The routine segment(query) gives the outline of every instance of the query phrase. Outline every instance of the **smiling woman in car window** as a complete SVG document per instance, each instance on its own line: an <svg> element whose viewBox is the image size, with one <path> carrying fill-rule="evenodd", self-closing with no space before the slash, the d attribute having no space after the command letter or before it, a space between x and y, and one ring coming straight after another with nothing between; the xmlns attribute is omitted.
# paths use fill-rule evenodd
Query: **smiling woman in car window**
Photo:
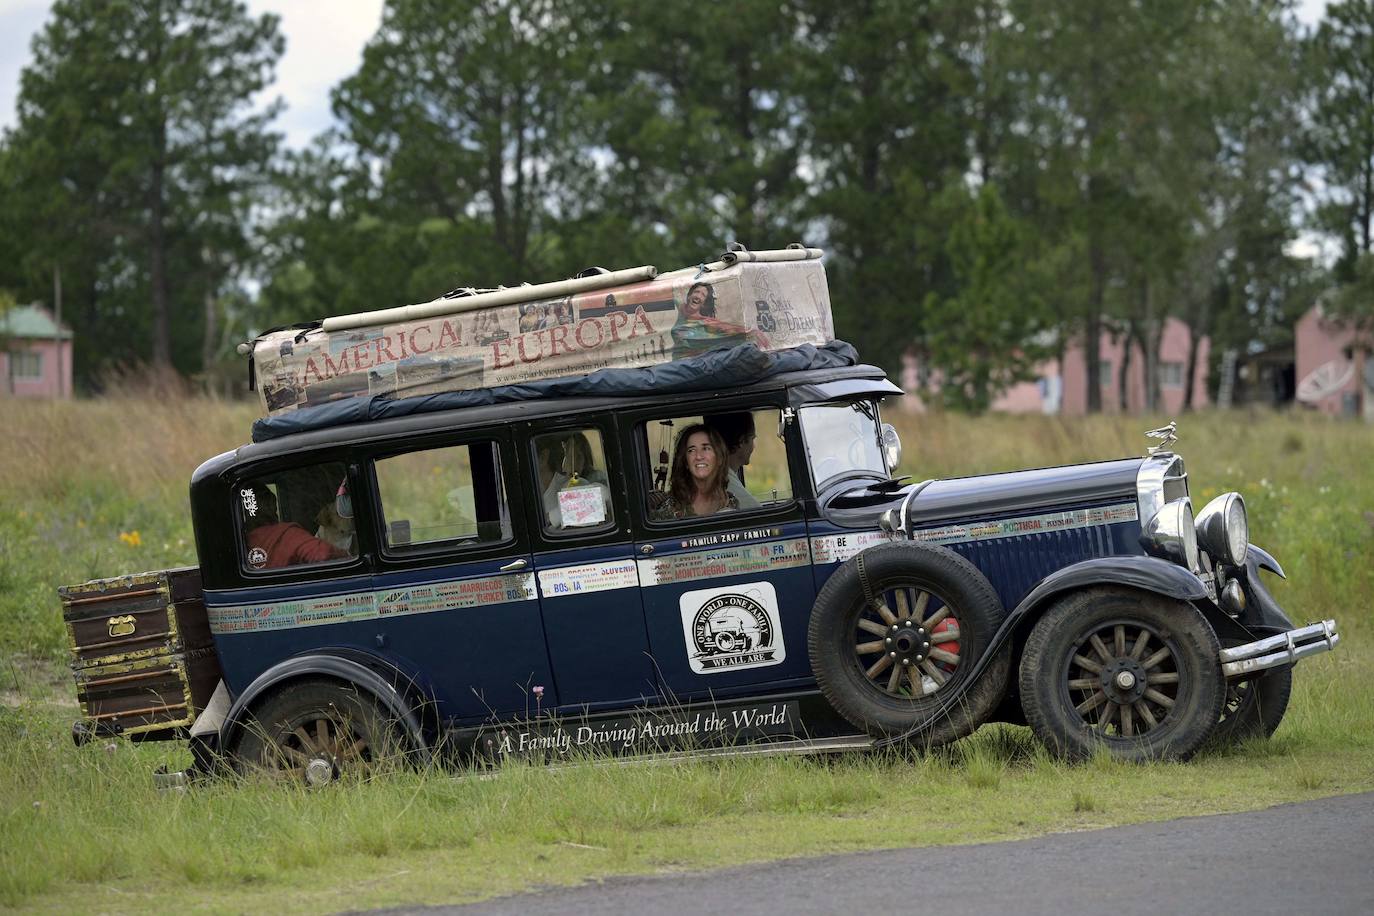
<svg viewBox="0 0 1374 916"><path fill-rule="evenodd" d="M705 425L699 423L685 427L677 438L672 462L669 497L652 511L653 520L666 520L710 515L720 511L739 509L739 503L727 488L729 473L724 442L718 433Z"/></svg>

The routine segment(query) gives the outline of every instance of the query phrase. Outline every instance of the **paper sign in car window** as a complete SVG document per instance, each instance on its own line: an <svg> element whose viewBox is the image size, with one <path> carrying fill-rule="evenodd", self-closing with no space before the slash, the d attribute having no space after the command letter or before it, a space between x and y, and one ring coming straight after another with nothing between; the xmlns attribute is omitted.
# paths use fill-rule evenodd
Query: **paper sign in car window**
<svg viewBox="0 0 1374 916"><path fill-rule="evenodd" d="M595 485L563 489L558 492L558 503L564 527L582 527L600 525L606 521L605 507L600 487Z"/></svg>

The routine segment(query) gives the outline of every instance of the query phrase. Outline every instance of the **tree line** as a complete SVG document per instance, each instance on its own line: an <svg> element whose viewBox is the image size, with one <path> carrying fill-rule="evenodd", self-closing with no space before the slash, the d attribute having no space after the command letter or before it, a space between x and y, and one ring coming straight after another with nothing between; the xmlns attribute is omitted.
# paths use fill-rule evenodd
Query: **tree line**
<svg viewBox="0 0 1374 916"><path fill-rule="evenodd" d="M285 44L275 16L251 16L238 0L56 0L21 78L17 124L0 139L0 287L18 301L58 301L75 332L78 382L92 388L110 368L138 364L189 375L242 377L233 344L268 326L428 299L455 287L551 281L589 267L696 263L734 239L759 248L800 240L826 248L837 330L869 360L895 370L909 351L942 372L949 404L976 410L1072 340L1087 340L1088 407L1100 410L1103 364L1094 345L1104 330L1140 344L1150 379L1165 317L1178 316L1220 353L1288 344L1295 319L1322 294L1357 320L1374 310L1374 0L1333 2L1316 30L1301 29L1287 0L748 0L722 8L615 0L390 0L356 70L330 91L336 125L299 151L283 148L268 97ZM1339 240L1340 256L1330 268L1293 252L1304 229Z"/></svg>

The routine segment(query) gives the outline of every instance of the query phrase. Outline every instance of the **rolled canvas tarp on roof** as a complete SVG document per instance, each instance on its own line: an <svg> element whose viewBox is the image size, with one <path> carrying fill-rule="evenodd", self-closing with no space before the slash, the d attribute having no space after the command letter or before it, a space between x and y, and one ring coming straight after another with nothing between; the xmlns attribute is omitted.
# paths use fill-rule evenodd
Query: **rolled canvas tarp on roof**
<svg viewBox="0 0 1374 916"><path fill-rule="evenodd" d="M819 250L798 248L779 252L743 252L710 264L656 276L652 268L480 295L328 319L319 328L281 330L261 336L252 347L256 384L269 416L350 398L395 398L517 385L538 380L583 375L601 370L644 368L696 356L717 348L751 344L766 352L827 343L834 335L828 289ZM646 279L606 286L628 276Z"/></svg>
<svg viewBox="0 0 1374 916"><path fill-rule="evenodd" d="M783 373L859 365L857 353L849 343L836 340L819 347L808 344L769 354L750 344L714 350L677 361L640 368L608 368L584 375L472 390L452 391L395 399L382 397L350 398L255 420L252 432L253 441L262 442L297 433L357 423L449 410L554 397L619 397L653 393L670 394L743 387Z"/></svg>

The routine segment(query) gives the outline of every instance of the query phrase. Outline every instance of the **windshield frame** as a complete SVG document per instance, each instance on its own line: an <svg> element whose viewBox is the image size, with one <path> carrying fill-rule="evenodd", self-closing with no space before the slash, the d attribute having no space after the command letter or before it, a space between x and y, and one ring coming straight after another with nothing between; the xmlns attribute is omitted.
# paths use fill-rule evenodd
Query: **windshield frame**
<svg viewBox="0 0 1374 916"><path fill-rule="evenodd" d="M797 423L801 437L808 475L817 494L826 486L835 482L855 478L875 478L883 480L890 478L891 470L887 468L881 443L882 423L878 400L871 397L852 397L804 404L798 408ZM828 459L840 460L840 469L823 477L818 476L818 462L814 459L810 438L819 430L814 430L809 435L806 420L806 412L818 409L828 409L847 406L866 416L872 427L873 435L871 444L876 467L855 466L852 462L846 462L838 455L826 454L821 457L822 462ZM845 446L846 451L852 449L856 442L852 440Z"/></svg>

